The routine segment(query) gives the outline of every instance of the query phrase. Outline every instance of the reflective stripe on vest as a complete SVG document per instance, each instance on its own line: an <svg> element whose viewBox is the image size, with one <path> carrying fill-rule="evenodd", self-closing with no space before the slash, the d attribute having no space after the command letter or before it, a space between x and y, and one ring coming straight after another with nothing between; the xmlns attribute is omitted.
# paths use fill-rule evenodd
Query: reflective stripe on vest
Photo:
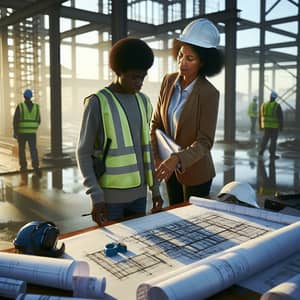
<svg viewBox="0 0 300 300"><path fill-rule="evenodd" d="M36 133L39 126L39 105L34 103L33 104L32 109L30 112L27 106L24 102L18 104L19 109L20 113L20 120L18 124L18 132L21 133Z"/></svg>
<svg viewBox="0 0 300 300"><path fill-rule="evenodd" d="M279 128L280 125L279 122L277 115L277 111L278 103L274 101L270 101L266 103L264 103L262 104L261 109L261 117L262 115L261 122L261 128Z"/></svg>
<svg viewBox="0 0 300 300"><path fill-rule="evenodd" d="M100 187L109 188L123 189L137 187L142 184L140 174L137 163L137 159L134 147L128 120L125 112L118 100L109 89L105 88L97 93L101 109L103 124L105 142L109 137L112 141L112 142L105 161L106 171L99 179ZM142 137L144 169L146 181L149 186L153 186L153 178L151 160L149 127L152 111L150 100L140 93L135 94L141 114L142 126Z"/></svg>

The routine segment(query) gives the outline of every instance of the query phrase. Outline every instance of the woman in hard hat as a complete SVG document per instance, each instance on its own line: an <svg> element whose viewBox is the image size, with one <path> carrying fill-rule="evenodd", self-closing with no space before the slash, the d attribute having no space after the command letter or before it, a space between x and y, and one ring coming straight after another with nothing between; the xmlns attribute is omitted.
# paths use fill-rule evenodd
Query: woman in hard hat
<svg viewBox="0 0 300 300"><path fill-rule="evenodd" d="M163 80L157 105L152 119L151 134L151 142L155 161L156 175L159 180L165 180L169 199L170 205L186 201L191 196L207 197L210 191L212 180L215 175L215 169L210 151L214 142L218 111L219 91L205 77L215 75L220 72L224 64L223 53L217 48L220 39L218 30L213 23L206 19L198 19L187 26L178 39L174 40L173 49L173 56L177 59L178 69L177 73L167 74ZM159 145L156 136L156 129L162 130L180 146L181 150L171 154L169 158L162 161L159 156Z"/></svg>
<svg viewBox="0 0 300 300"><path fill-rule="evenodd" d="M116 76L114 81L94 94L85 99L85 106L77 149L77 155L78 165L83 176L86 189L91 198L92 204L91 216L94 221L100 225L106 220L116 220L138 214L145 214L146 210L147 189L148 185L152 190L153 203L161 203L158 184L154 185L153 174L153 164L149 134L152 108L149 98L144 94L140 92L148 69L152 66L154 58L151 48L141 40L129 37L120 40L114 44L109 53L109 63Z"/></svg>

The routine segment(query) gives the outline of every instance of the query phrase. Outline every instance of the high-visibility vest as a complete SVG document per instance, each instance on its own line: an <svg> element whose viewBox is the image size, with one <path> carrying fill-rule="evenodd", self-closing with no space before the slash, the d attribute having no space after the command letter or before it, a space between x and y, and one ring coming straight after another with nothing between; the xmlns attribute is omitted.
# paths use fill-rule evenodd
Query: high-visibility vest
<svg viewBox="0 0 300 300"><path fill-rule="evenodd" d="M98 180L100 187L107 188L124 189L137 187L142 184L132 137L128 121L126 114L119 101L109 89L105 88L96 94L99 100L101 106L101 110L104 132L104 141L111 138L111 144L105 160L105 172ZM152 106L149 99L143 93L136 93L135 96L141 113L143 158L144 164L144 172L146 181L149 186L153 186L153 181L150 139L149 128L152 112Z"/></svg>
<svg viewBox="0 0 300 300"><path fill-rule="evenodd" d="M18 105L20 113L20 119L18 125L18 133L36 133L39 126L39 114L40 116L39 109L39 105L35 103L34 102L31 110L30 112L27 106L24 102L22 102L18 104Z"/></svg>
<svg viewBox="0 0 300 300"><path fill-rule="evenodd" d="M277 109L279 104L277 102L273 101L268 101L270 102L263 103L261 106L261 128L279 128L280 126L280 124L277 115Z"/></svg>
<svg viewBox="0 0 300 300"><path fill-rule="evenodd" d="M256 102L252 102L249 104L248 111L248 115L249 117L253 117L254 118L258 116L257 105L257 103Z"/></svg>

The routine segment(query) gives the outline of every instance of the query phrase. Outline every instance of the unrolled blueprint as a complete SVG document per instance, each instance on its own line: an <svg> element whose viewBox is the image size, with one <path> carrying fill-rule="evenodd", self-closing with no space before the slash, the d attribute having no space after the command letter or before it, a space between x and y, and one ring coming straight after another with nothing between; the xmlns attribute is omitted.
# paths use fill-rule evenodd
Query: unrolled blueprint
<svg viewBox="0 0 300 300"><path fill-rule="evenodd" d="M299 224L292 224L299 219L287 220L283 216L277 215L274 221L267 213L263 218L258 211L248 211L244 216L240 211L237 216L232 212L202 207L198 205L191 205L179 208L93 230L64 240L67 247L67 253L71 258L88 261L91 275L102 274L107 278L107 294L115 299L155 299L150 297L154 295L167 295L171 299L194 299L186 297L185 292L189 292L188 285L190 280L203 276L215 276L217 271L219 278L213 280L217 286L212 287L207 284L207 280L201 280L199 286L205 289L218 291L254 274L256 270L268 267L270 260L274 262L291 254L292 248L288 246L290 242L294 243L293 236L298 233ZM112 257L106 257L104 250L105 245L114 241L126 243L128 251ZM182 298L174 298L174 286L178 286L178 281L182 287ZM276 251L278 240L285 243L285 247L280 246ZM276 255L271 256L269 247L275 250ZM255 250L258 254L254 257L248 254ZM162 281L162 286L156 283ZM252 263L257 259L257 264ZM202 299L197 294L197 299ZM196 269L194 265L200 265ZM281 224L280 220L284 220Z"/></svg>

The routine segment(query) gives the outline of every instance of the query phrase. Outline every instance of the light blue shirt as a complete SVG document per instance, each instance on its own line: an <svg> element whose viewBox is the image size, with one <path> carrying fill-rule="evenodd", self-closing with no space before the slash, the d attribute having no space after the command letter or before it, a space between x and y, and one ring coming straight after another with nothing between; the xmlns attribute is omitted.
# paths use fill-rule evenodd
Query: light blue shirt
<svg viewBox="0 0 300 300"><path fill-rule="evenodd" d="M173 93L171 97L170 104L168 110L168 117L171 134L171 137L174 138L177 127L181 112L185 103L186 103L188 97L192 91L193 88L196 82L197 78L196 78L184 89L181 88L180 83L180 79L176 81Z"/></svg>

